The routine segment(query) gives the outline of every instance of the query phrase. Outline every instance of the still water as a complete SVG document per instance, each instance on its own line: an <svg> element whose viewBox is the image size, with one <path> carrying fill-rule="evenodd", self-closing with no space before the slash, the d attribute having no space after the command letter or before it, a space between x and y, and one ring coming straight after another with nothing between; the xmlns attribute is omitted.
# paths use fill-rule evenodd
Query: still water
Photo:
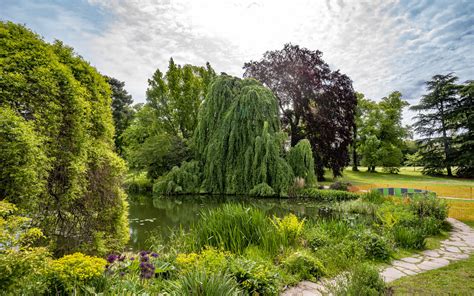
<svg viewBox="0 0 474 296"><path fill-rule="evenodd" d="M317 202L309 200L281 199L269 199L241 198L225 196L185 196L158 198L143 196L131 196L130 201L129 215L130 227L130 241L129 245L132 250L138 250L145 249L147 245L147 240L152 232L160 235L166 240L173 228L183 227L184 229L188 228L199 219L201 211L206 211L223 205L227 203L241 203L247 205L256 207L264 211L270 216L275 215L281 217L291 212L300 217L304 217L310 219L328 214L329 204Z"/></svg>

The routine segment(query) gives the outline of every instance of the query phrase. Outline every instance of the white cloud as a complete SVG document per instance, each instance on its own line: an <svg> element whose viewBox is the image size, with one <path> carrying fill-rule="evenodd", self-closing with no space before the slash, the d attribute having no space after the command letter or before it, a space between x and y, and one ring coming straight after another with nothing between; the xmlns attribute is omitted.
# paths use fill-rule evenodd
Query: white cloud
<svg viewBox="0 0 474 296"><path fill-rule="evenodd" d="M62 19L63 24L68 24L68 18L75 20L68 27L82 28L81 22L88 33L72 31L72 36L66 40L103 73L125 81L127 89L131 92L136 101L143 101L148 79L157 67L164 70L171 55L178 63L204 64L208 60L217 71L241 76L243 63L260 58L266 50L282 49L284 43L291 42L312 49L318 49L325 53L323 57L333 69L339 69L353 79L356 90L365 93L367 97L377 100L394 90L400 90L410 102L415 102L423 90L423 82L435 74L455 71L463 80L474 77L474 1L416 1L394 0L353 1L332 0L124 0L88 0L90 5L111 15L95 34L83 19L78 23L69 10Z"/></svg>

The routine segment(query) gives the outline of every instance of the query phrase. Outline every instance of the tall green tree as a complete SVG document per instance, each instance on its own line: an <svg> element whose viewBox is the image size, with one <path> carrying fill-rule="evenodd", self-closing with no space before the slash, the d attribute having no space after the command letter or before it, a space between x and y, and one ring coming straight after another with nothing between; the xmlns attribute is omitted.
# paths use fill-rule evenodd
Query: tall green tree
<svg viewBox="0 0 474 296"><path fill-rule="evenodd" d="M454 142L457 147L456 151L454 153L455 162L457 167L456 171L456 175L462 177L474 177L474 81L470 80L459 86L459 102L452 115L452 119L456 122L457 133Z"/></svg>
<svg viewBox="0 0 474 296"><path fill-rule="evenodd" d="M132 107L133 100L131 95L126 91L125 87L125 83L114 78L106 76L107 82L109 83L112 93L112 114L114 122L115 130L114 140L115 144L116 151L121 155L123 155L123 140L122 136L124 131L130 124L132 120L134 114L134 110Z"/></svg>
<svg viewBox="0 0 474 296"><path fill-rule="evenodd" d="M7 198L16 203L31 216L33 225L41 228L56 255L72 252L79 249L91 253L100 253L123 248L129 237L126 196L120 187L126 164L113 151L114 128L112 119L110 87L104 77L68 47L60 42L49 44L23 26L0 21L0 102L6 122L0 124L2 139L2 147L8 147L2 157L15 155L17 161L2 162L2 170L15 171L19 174L13 182L19 182L27 177L45 187L36 195L12 197L11 190L1 191L0 199ZM35 207L24 206L29 200ZM39 155L44 155L44 166L40 160ZM1 174L3 184L5 178L12 178Z"/></svg>
<svg viewBox="0 0 474 296"><path fill-rule="evenodd" d="M281 131L278 113L278 103L272 92L253 79L241 79L225 75L221 75L210 85L208 94L199 111L198 124L194 134L193 145L195 152L195 159L171 170L168 174L158 179L155 185L155 192L168 194L198 192L222 194L248 194L260 196L286 195L293 184L295 174L292 167L296 168L296 176L305 179L306 184L312 184L314 180L314 173L311 147L308 141L304 140L291 149L287 161L284 156L283 144L286 137Z"/></svg>
<svg viewBox="0 0 474 296"><path fill-rule="evenodd" d="M359 95L358 108L358 115L356 121L358 134L356 140L357 148L362 157L362 164L367 166L370 172L375 172L375 166L382 166L385 171L396 173L401 165L403 158L402 150L405 144L405 139L408 134L408 129L402 125L402 115L403 109L409 104L403 100L400 92L396 91L383 98L377 103L373 101L366 99L363 95Z"/></svg>
<svg viewBox="0 0 474 296"><path fill-rule="evenodd" d="M414 126L415 131L424 138L419 140L421 148L422 161L424 165L423 172L427 174L442 174L443 170L446 169L448 176L452 176L452 167L454 164L454 157L452 149L452 136L456 129L456 124L453 115L454 111L459 104L458 93L459 86L455 83L458 79L454 74L450 73L445 75L434 75L431 80L426 82L427 94L423 95L418 105L412 106L411 109L418 112Z"/></svg>
<svg viewBox="0 0 474 296"><path fill-rule="evenodd" d="M148 81L147 98L146 103L138 109L134 119L123 135L125 146L125 155L131 168L146 170L150 179L155 179L168 171L173 167L189 159L191 153L189 147L190 141L197 124L198 110L206 95L209 84L216 74L208 62L205 67L189 65L179 66L170 58L168 70L164 75L158 68Z"/></svg>
<svg viewBox="0 0 474 296"><path fill-rule="evenodd" d="M215 72L208 62L205 67L199 67L191 65L186 65L182 66L175 64L174 60L171 58L169 62L168 70L164 76L158 68L148 82L149 86L147 90L147 103L154 111L162 126L167 133L187 139L191 137L194 130L197 124L198 109L205 97L208 85L215 75Z"/></svg>

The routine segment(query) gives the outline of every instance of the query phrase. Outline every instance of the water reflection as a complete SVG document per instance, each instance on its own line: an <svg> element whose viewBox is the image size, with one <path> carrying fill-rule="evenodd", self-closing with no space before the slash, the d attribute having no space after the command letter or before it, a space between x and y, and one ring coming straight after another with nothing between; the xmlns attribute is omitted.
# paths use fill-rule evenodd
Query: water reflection
<svg viewBox="0 0 474 296"><path fill-rule="evenodd" d="M155 198L141 195L143 196L130 196L129 218L130 222L130 248L134 250L139 250L146 247L146 241L151 231L159 233L165 239L170 234L171 229L179 227L187 228L199 219L200 211L213 209L227 203L241 203L254 206L264 211L269 215L283 216L291 212L300 217L304 217L310 219L317 217L327 216L332 214L330 205L326 203L315 202L310 200L278 199L263 199L247 198L227 196L206 196L202 195L194 196L181 196L169 198Z"/></svg>

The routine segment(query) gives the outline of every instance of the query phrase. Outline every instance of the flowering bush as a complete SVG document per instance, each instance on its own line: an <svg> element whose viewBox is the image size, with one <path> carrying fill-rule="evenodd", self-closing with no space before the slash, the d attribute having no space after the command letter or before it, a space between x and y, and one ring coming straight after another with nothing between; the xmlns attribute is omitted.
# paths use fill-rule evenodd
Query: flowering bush
<svg viewBox="0 0 474 296"><path fill-rule="evenodd" d="M105 259L88 256L81 253L74 253L53 261L50 266L50 275L53 281L53 285L57 285L68 291L75 289L75 287L90 284L96 280L98 280L103 276L107 262Z"/></svg>
<svg viewBox="0 0 474 296"><path fill-rule="evenodd" d="M209 247L198 253L178 254L176 258L176 263L178 267L182 271L190 271L194 269L203 271L207 273L212 273L221 271L226 269L228 265L228 261L231 257L231 252L221 251L211 247Z"/></svg>
<svg viewBox="0 0 474 296"><path fill-rule="evenodd" d="M305 219L300 221L294 214L291 213L283 218L274 217L272 220L273 225L276 227L277 231L282 238L282 241L286 242L289 244L295 243L297 239L300 235L303 229Z"/></svg>

